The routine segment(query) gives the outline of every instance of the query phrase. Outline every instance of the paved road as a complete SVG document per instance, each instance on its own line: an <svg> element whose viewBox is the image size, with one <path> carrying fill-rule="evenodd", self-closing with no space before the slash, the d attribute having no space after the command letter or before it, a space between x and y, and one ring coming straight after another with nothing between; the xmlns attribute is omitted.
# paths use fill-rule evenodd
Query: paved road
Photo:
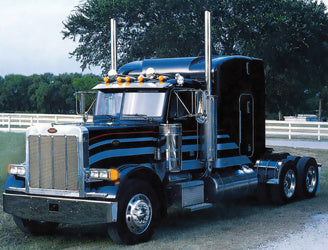
<svg viewBox="0 0 328 250"><path fill-rule="evenodd" d="M260 249L297 250L309 250L307 249L315 250L328 249L328 214L319 214L312 217L305 225L303 230L297 233L282 236L282 239L278 241L265 244L259 247ZM301 148L320 149L324 149L328 150L328 142L318 141L305 141L270 139L266 139L266 146L281 146Z"/></svg>
<svg viewBox="0 0 328 250"><path fill-rule="evenodd" d="M266 145L269 146L281 146L290 147L303 148L322 149L327 149L328 151L328 142L326 141L309 141L291 140L272 139L266 139Z"/></svg>
<svg viewBox="0 0 328 250"><path fill-rule="evenodd" d="M305 226L303 230L297 233L288 235L287 236L283 236L281 240L276 242L272 242L265 245L260 246L260 249L275 249L282 250L280 249L297 250L317 250L328 249L328 223L327 225L328 218L328 214L320 214L313 216Z"/></svg>

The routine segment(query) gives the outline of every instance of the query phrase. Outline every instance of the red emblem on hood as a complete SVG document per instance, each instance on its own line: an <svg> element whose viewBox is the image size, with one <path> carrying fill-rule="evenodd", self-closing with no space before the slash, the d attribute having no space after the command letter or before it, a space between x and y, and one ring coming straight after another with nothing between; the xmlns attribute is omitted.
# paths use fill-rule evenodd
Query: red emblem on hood
<svg viewBox="0 0 328 250"><path fill-rule="evenodd" d="M58 131L56 129L52 127L53 128L49 128L48 131L50 133L56 133Z"/></svg>

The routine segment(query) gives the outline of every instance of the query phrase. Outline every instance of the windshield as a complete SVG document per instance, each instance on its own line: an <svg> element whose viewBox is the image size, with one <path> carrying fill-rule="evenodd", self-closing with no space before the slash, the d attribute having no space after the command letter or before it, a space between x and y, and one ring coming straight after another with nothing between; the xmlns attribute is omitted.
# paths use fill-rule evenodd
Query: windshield
<svg viewBox="0 0 328 250"><path fill-rule="evenodd" d="M123 105L123 110L122 115L125 116L138 116L143 115L153 117L161 117L162 115L166 93L162 92L148 92L144 93L140 92L136 93L130 92L126 92L128 93L125 93Z"/></svg>
<svg viewBox="0 0 328 250"><path fill-rule="evenodd" d="M95 110L95 115L107 115L115 117L119 117L120 116L120 112L122 99L123 93L106 93L99 91L98 92Z"/></svg>
<svg viewBox="0 0 328 250"><path fill-rule="evenodd" d="M97 100L95 110L95 115L105 115L113 117L133 118L150 117L161 117L163 113L163 110L165 102L165 92L136 92L114 93L106 93L99 91L97 96Z"/></svg>

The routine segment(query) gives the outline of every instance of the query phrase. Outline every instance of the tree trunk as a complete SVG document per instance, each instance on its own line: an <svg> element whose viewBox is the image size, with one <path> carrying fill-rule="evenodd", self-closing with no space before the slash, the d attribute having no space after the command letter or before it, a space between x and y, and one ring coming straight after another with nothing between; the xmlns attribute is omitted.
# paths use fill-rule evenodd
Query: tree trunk
<svg viewBox="0 0 328 250"><path fill-rule="evenodd" d="M318 113L318 120L320 123L321 119L322 107L322 100L323 99L319 98L319 102Z"/></svg>

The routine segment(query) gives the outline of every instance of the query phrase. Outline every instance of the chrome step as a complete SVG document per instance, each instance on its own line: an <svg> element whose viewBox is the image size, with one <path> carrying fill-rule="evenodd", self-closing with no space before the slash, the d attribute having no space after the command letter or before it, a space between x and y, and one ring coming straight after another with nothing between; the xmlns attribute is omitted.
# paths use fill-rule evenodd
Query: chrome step
<svg viewBox="0 0 328 250"><path fill-rule="evenodd" d="M209 208L213 206L213 204L211 203L199 203L201 204L197 204L185 207L183 208L190 212L192 212L200 210Z"/></svg>

